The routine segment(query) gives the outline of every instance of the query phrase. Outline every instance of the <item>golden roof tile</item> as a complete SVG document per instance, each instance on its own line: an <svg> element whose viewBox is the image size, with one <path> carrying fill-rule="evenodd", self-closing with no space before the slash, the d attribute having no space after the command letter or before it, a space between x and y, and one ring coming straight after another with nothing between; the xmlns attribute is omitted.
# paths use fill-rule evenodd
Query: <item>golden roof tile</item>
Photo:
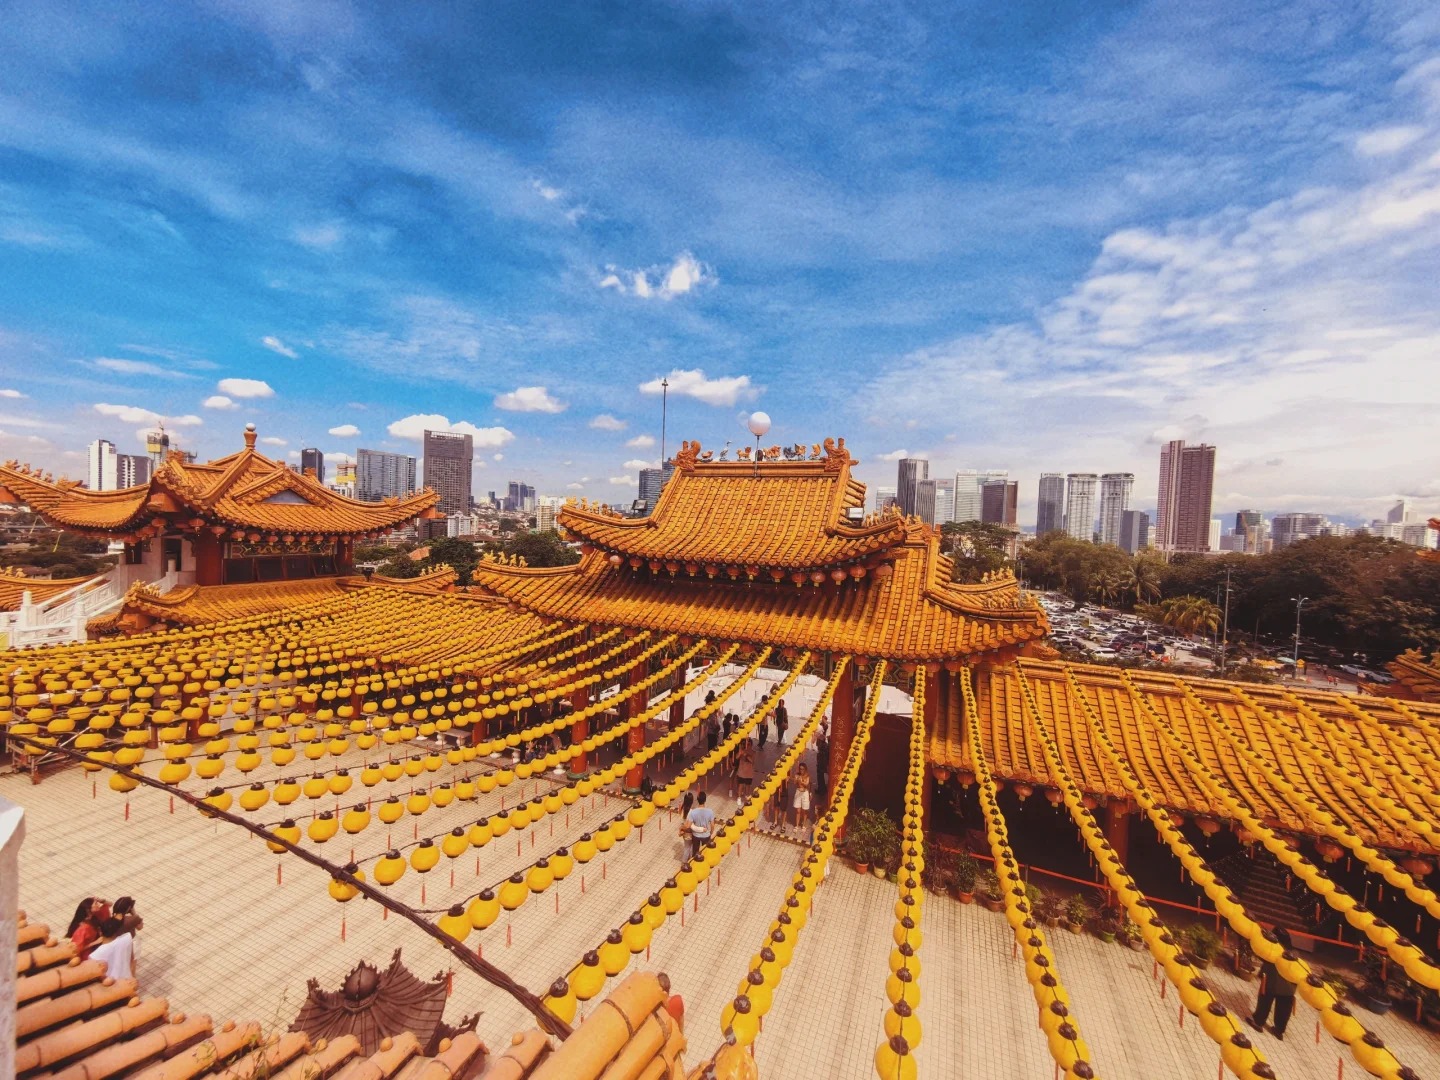
<svg viewBox="0 0 1440 1080"><path fill-rule="evenodd" d="M20 607L24 593L28 591L34 603L41 603L61 593L81 585L88 581L99 581L99 575L57 579L31 578L9 568L0 568L0 611L16 610Z"/></svg>

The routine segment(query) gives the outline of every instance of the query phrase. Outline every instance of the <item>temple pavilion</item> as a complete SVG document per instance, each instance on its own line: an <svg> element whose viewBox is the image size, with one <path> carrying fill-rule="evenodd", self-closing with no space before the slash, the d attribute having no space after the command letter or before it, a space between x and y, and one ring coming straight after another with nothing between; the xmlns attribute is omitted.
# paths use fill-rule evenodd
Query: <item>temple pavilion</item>
<svg viewBox="0 0 1440 1080"><path fill-rule="evenodd" d="M1085 1042L1086 998L1069 993L1017 849L1072 848L1075 881L1101 895L1213 1049L1207 1071L1262 1078L1278 1075L1243 1019L1218 994L1170 921L1196 911L1244 953L1275 963L1349 1062L1375 1077L1419 1075L1307 961L1272 935L1282 917L1252 901L1231 870L1262 865L1279 878L1316 939L1360 948L1422 988L1440 988L1440 900L1428 885L1440 847L1440 705L1060 662L1046 644L1046 615L1008 573L960 585L932 527L895 513L869 515L843 440L745 462L720 461L688 441L651 516L634 520L582 502L565 506L558 524L582 549L578 564L548 569L486 558L463 587L446 571L418 583L368 582L348 573L352 539L429 512L433 494L373 506L342 499L255 453L253 430L242 453L202 466L166 462L148 488L97 495L7 466L3 491L63 525L119 537L155 570L195 575L179 587L131 600L164 627L131 624L132 636L4 654L0 703L12 753L67 755L127 800L158 791L269 845L291 877L309 875L343 905L361 895L384 906L398 937L410 925L535 1019L487 1077L765 1076L765 1056L749 1054L815 922L854 916L827 900L826 873L860 804L889 808L899 830L883 1031L874 1044L873 1072L886 1079L954 1074L924 1055L944 1017L925 1010L921 990L951 958L936 955L921 974L928 864L957 842L989 866L1017 965L1056 1076L1095 1077L1105 1048ZM777 913L751 957L705 957L741 979L719 1015L677 1023L665 1004L666 983L618 981L747 848L770 800L783 797L823 725L829 732L827 782L813 834L792 846L789 884L750 902ZM747 801L725 805L712 838L667 877L633 883L634 910L555 972L497 965L497 934L592 861L641 843L688 793L726 776L726 762L802 685L812 688ZM322 1049L298 1043L280 1065L331 1074ZM504 853L507 864L491 886L455 870ZM723 711L740 718L716 744L699 737ZM1156 890L1178 876L1189 901L1175 904ZM364 1075L396 1075L406 1056L374 1064Z"/></svg>

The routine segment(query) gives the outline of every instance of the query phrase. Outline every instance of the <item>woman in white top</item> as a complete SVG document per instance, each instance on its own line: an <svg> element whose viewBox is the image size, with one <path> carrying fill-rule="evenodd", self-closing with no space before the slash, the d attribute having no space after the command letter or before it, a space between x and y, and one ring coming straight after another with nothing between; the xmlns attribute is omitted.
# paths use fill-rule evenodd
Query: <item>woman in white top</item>
<svg viewBox="0 0 1440 1080"><path fill-rule="evenodd" d="M94 948L90 954L90 959L105 963L107 977L118 980L133 978L137 957L136 935L143 926L143 920L133 913L122 918L110 918L102 928L102 943Z"/></svg>

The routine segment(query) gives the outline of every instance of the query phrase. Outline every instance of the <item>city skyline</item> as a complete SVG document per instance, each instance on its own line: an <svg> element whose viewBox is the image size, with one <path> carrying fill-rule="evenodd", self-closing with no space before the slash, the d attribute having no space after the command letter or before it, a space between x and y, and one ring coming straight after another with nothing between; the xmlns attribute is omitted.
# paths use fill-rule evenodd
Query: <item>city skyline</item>
<svg viewBox="0 0 1440 1080"><path fill-rule="evenodd" d="M1440 499L1434 461L1421 453L1440 391L1428 372L1440 325L1429 296L1440 259L1438 28L1397 3L1297 13L1277 36L1266 13L1239 5L1031 17L1024 5L999 15L848 12L840 24L801 5L546 14L489 6L414 19L386 9L313 4L302 15L262 3L206 14L127 4L68 7L62 34L42 6L17 4L0 47L0 149L7 171L0 217L0 454L79 478L95 437L138 452L135 433L163 417L172 436L203 459L229 451L236 426L254 420L277 457L313 446L333 462L355 445L415 454L424 428L472 433L480 491L518 459L536 488L618 502L660 458L660 390L668 382L668 442L746 445L745 414L763 407L779 445L845 436L867 484L881 484L899 456L928 457L936 477L985 461L1020 481L1020 520L1033 520L1036 476L1079 459L1135 474L1137 492L1154 490L1156 449L1172 437L1223 445L1215 505L1373 519L1397 496ZM466 41L505 42L485 65L461 62ZM199 93L178 54L212 72ZM582 52L590 60L578 74L553 58ZM1263 54L1226 44L1264 39Z"/></svg>

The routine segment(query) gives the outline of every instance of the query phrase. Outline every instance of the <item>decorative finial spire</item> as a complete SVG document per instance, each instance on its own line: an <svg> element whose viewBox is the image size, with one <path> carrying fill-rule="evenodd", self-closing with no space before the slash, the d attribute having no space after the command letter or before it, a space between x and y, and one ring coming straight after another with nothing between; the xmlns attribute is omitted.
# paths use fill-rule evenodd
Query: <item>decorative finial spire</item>
<svg viewBox="0 0 1440 1080"><path fill-rule="evenodd" d="M256 444L257 435L256 430L256 425L252 422L246 424L244 438L246 448L253 450Z"/></svg>

